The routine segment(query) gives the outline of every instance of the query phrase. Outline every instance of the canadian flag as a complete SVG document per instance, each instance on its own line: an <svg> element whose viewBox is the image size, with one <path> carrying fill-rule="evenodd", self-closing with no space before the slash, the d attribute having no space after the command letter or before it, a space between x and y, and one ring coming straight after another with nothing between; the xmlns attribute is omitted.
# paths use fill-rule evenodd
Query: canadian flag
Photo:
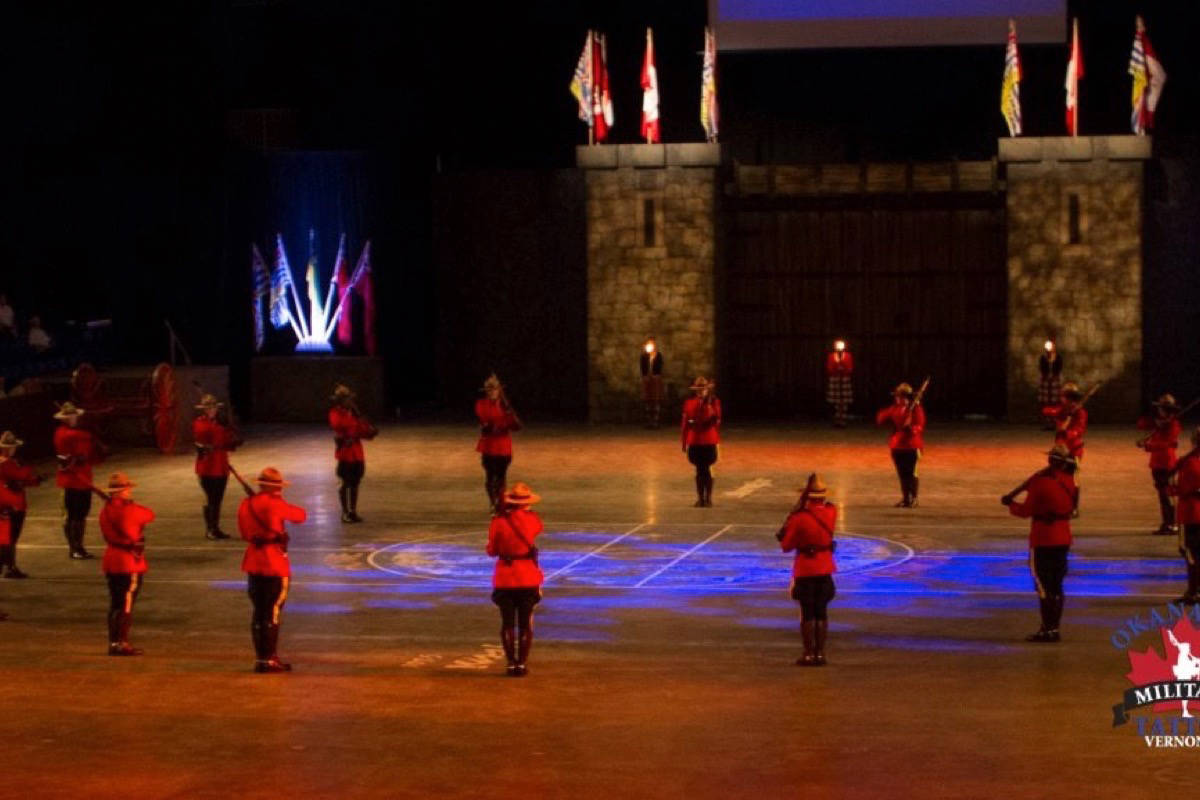
<svg viewBox="0 0 1200 800"><path fill-rule="evenodd" d="M643 90L643 99L641 133L647 143L657 143L661 141L659 119L659 97L657 75L654 56L652 33L651 29L647 27L646 38L646 46L641 78L641 83Z"/></svg>
<svg viewBox="0 0 1200 800"><path fill-rule="evenodd" d="M1084 75L1084 71L1078 31L1078 18L1073 19L1072 41L1069 61L1067 67L1065 87L1066 91L1066 127L1068 135L1078 136L1078 82Z"/></svg>

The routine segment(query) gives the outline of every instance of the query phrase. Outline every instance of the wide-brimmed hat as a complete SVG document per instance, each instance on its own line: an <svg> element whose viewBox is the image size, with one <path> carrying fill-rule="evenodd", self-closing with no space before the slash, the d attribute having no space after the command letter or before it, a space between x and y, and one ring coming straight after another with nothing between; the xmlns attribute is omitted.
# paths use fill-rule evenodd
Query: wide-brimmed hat
<svg viewBox="0 0 1200 800"><path fill-rule="evenodd" d="M506 504L518 506L526 506L541 502L541 497L533 492L529 486L523 482L518 482L512 486L514 487L504 492L503 499Z"/></svg>
<svg viewBox="0 0 1200 800"><path fill-rule="evenodd" d="M200 409L217 408L224 404L213 395L206 393L201 397L200 402L196 404L195 408Z"/></svg>
<svg viewBox="0 0 1200 800"><path fill-rule="evenodd" d="M290 482L284 480L280 471L273 467L266 467L260 473L256 480L258 484L271 487L280 487L290 485Z"/></svg>
<svg viewBox="0 0 1200 800"><path fill-rule="evenodd" d="M14 449L22 445L24 442L18 439L12 431L4 431L0 436L0 449Z"/></svg>
<svg viewBox="0 0 1200 800"><path fill-rule="evenodd" d="M1165 393L1156 400L1152 402L1152 405L1169 411L1178 411L1180 408L1174 396L1169 393Z"/></svg>
<svg viewBox="0 0 1200 800"><path fill-rule="evenodd" d="M908 382L901 382L892 391L893 396L901 395L906 396L911 396L913 393L913 388Z"/></svg>
<svg viewBox="0 0 1200 800"><path fill-rule="evenodd" d="M356 396L354 392L347 386L343 384L337 384L334 389L330 399L335 400L342 400L351 398Z"/></svg>
<svg viewBox="0 0 1200 800"><path fill-rule="evenodd" d="M709 388L713 385L713 382L703 376L697 376L693 382L689 389L695 391L701 390Z"/></svg>
<svg viewBox="0 0 1200 800"><path fill-rule="evenodd" d="M115 472L109 478L107 486L108 491L113 492L132 488L136 486L123 472Z"/></svg>
<svg viewBox="0 0 1200 800"><path fill-rule="evenodd" d="M80 416L86 411L76 406L70 401L66 401L60 406L58 410L52 417L56 419L66 419Z"/></svg>
<svg viewBox="0 0 1200 800"><path fill-rule="evenodd" d="M1068 382L1064 383L1061 390L1063 396L1074 399L1079 399L1083 397L1083 393L1078 384L1069 380Z"/></svg>
<svg viewBox="0 0 1200 800"><path fill-rule="evenodd" d="M1047 453L1051 461L1056 461L1068 465L1074 465L1077 463L1075 458L1064 444L1057 444Z"/></svg>
<svg viewBox="0 0 1200 800"><path fill-rule="evenodd" d="M809 498L823 498L827 493L827 487L816 472L809 475L805 486L799 488L798 491L806 493Z"/></svg>
<svg viewBox="0 0 1200 800"><path fill-rule="evenodd" d="M502 383L493 371L485 380L482 387L485 391L495 389L502 389Z"/></svg>

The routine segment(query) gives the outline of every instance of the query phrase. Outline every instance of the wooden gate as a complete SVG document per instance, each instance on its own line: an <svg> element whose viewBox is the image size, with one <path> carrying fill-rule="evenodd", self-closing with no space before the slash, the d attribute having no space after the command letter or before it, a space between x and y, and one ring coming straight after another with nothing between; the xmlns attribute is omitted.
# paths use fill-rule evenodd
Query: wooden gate
<svg viewBox="0 0 1200 800"><path fill-rule="evenodd" d="M725 197L725 256L718 286L722 374L721 391L730 416L784 418L825 414L823 360L834 338L846 339L856 361L854 414L870 414L889 401L890 390L901 380L916 384L926 375L933 377L926 405L933 416L1000 415L1004 414L1007 298L1004 195L999 192L946 192L923 194Z"/></svg>

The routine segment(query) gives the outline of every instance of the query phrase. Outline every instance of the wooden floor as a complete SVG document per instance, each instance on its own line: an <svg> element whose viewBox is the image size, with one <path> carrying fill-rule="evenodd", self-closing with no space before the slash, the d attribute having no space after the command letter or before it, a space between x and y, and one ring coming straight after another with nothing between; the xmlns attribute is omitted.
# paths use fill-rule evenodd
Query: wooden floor
<svg viewBox="0 0 1200 800"><path fill-rule="evenodd" d="M527 679L504 678L484 545L488 516L472 426L392 426L370 444L358 526L339 523L330 435L318 427L260 427L234 459L244 473L275 464L292 483L286 496L309 509L309 523L292 529L293 586L284 615L280 650L297 668L289 675L254 675L240 545L205 541L191 459L124 451L97 474L120 468L140 484L135 496L159 514L147 532L149 571L131 637L147 654L132 660L105 656L106 589L97 562L70 562L61 535L58 491L35 488L20 561L32 578L0 583L0 706L1 797L552 797L707 798L744 797L1031 797L1164 796L1200 788L1193 752L1147 746L1132 723L1114 729L1111 709L1129 686L1130 659L1113 634L1181 593L1183 569L1173 538L1148 536L1158 517L1145 459L1129 429L1096 429L1089 437L1061 645L1030 645L1022 639L1038 625L1023 526L997 499L1045 461L1046 434L1034 429L981 424L930 427L918 509L893 509L898 490L882 433L864 425L840 432L814 426L726 429L712 509L693 508L692 478L674 430L535 426L518 435L510 480L526 480L543 496L545 593ZM791 559L779 553L773 536L809 470L821 472L840 508L838 595L831 605L830 666L816 671L792 666L800 650L797 610L786 594ZM1163 650L1159 632L1137 632L1132 648ZM241 492L232 486L223 511L228 530ZM100 551L94 507L86 542Z"/></svg>

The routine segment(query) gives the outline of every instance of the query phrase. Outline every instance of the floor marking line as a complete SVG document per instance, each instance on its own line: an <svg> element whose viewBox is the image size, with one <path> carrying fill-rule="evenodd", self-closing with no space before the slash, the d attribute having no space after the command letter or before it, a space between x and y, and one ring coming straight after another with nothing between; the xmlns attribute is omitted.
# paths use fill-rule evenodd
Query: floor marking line
<svg viewBox="0 0 1200 800"><path fill-rule="evenodd" d="M733 524L727 524L715 533L674 559L666 565L635 584L632 588L639 588L652 579L700 549L706 544L714 540L733 527Z"/></svg>
<svg viewBox="0 0 1200 800"><path fill-rule="evenodd" d="M598 548L588 552L549 575L544 579L544 583L547 583L556 577L566 572L583 561L608 549L608 548L645 527L647 523L641 523L604 544Z"/></svg>

